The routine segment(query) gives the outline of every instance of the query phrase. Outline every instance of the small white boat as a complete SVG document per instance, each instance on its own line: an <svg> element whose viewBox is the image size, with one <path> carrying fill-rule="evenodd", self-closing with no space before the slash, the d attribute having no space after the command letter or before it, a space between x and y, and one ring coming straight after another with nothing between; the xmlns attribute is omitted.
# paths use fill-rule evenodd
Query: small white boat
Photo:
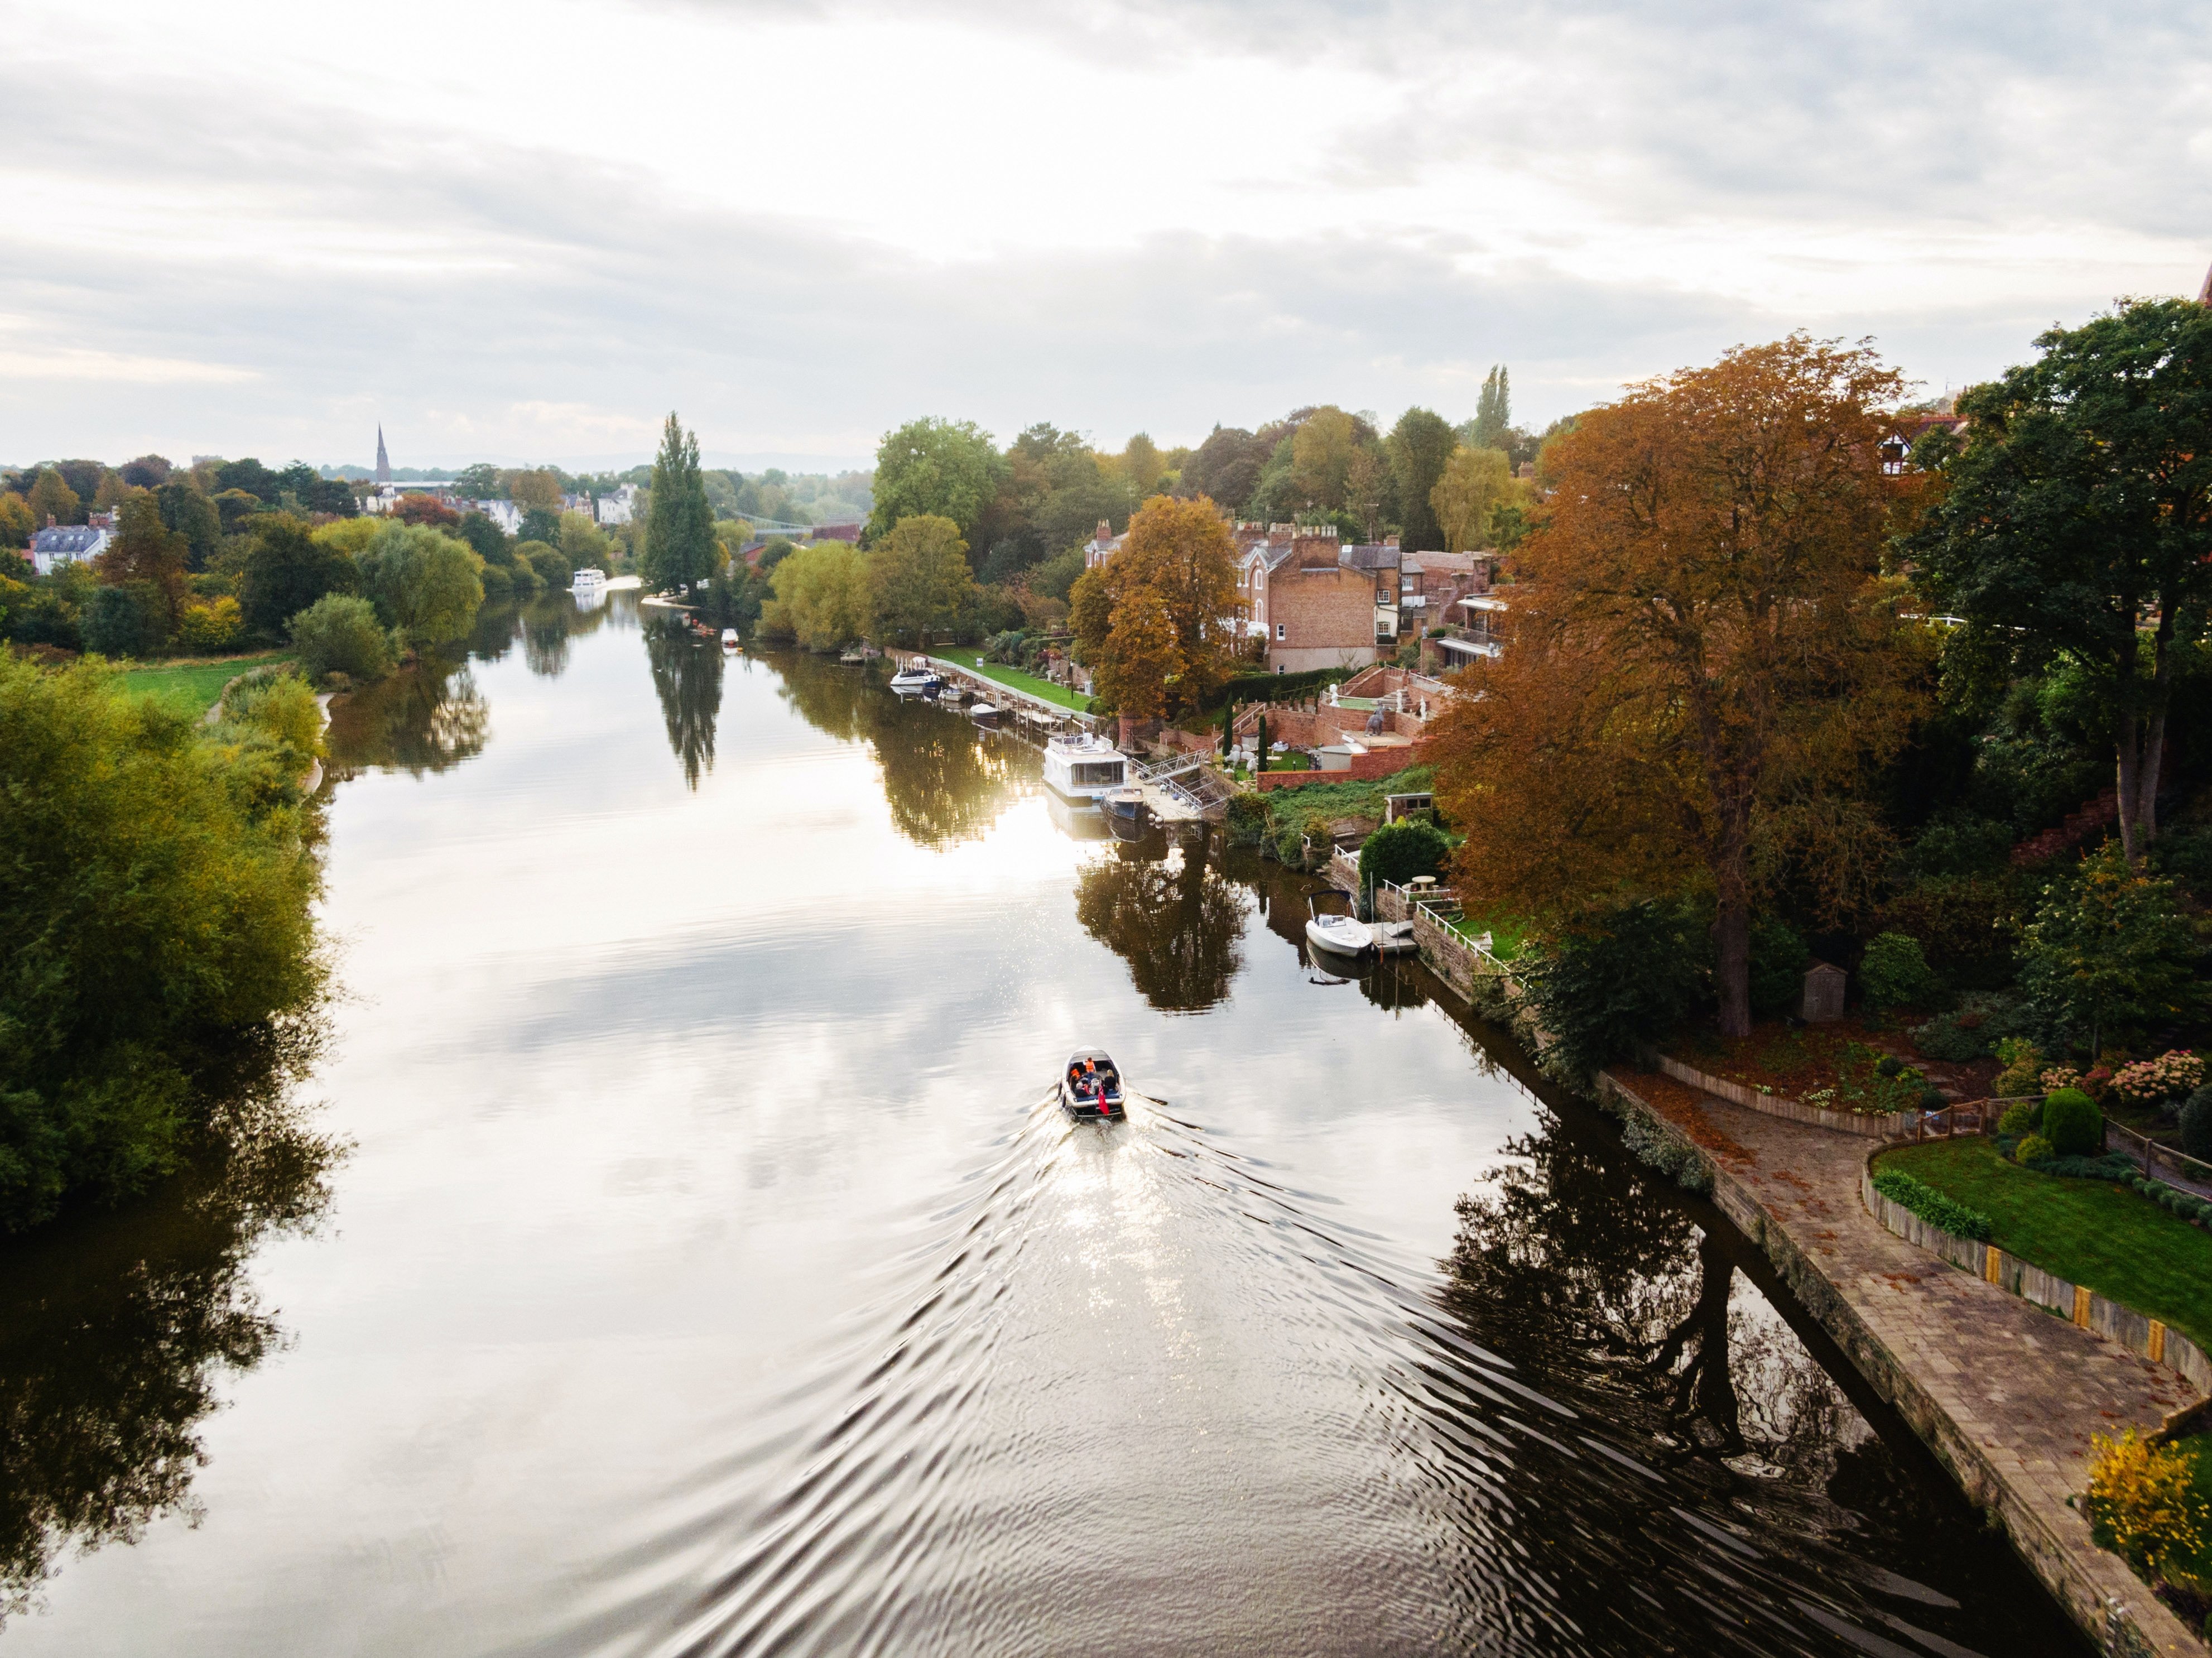
<svg viewBox="0 0 2212 1658"><path fill-rule="evenodd" d="M1375 938L1369 927L1347 915L1313 914L1304 926L1310 944L1336 955L1358 957L1375 948Z"/></svg>
<svg viewBox="0 0 2212 1658"><path fill-rule="evenodd" d="M1378 953L1387 956L1413 954L1419 950L1412 921L1372 923L1371 927Z"/></svg>
<svg viewBox="0 0 2212 1658"><path fill-rule="evenodd" d="M935 691L942 685L942 678L917 659L895 673L890 682L890 689L895 693L902 695L920 695Z"/></svg>
<svg viewBox="0 0 2212 1658"><path fill-rule="evenodd" d="M1104 1050L1078 1050L1065 1066L1057 1087L1061 1107L1073 1116L1113 1119L1124 1115L1122 1084L1116 1066Z"/></svg>
<svg viewBox="0 0 2212 1658"><path fill-rule="evenodd" d="M740 636L735 629L724 629L720 635L720 645L726 650L738 650L741 648Z"/></svg>
<svg viewBox="0 0 2212 1658"><path fill-rule="evenodd" d="M995 728L1000 722L1000 711L994 705L983 701L976 701L968 711L970 718L979 727Z"/></svg>

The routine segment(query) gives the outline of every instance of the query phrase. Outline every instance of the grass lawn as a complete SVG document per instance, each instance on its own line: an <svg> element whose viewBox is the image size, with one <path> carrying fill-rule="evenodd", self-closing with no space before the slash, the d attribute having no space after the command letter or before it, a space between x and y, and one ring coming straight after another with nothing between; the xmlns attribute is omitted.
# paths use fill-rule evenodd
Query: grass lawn
<svg viewBox="0 0 2212 1658"><path fill-rule="evenodd" d="M2184 1221L2130 1189L2106 1182L2043 1175L2005 1162L1986 1139L1969 1138L1901 1147L1881 1154L1877 1166L1907 1172L1952 1199L1989 1215L1993 1224L1991 1242L2006 1251L2179 1329L2212 1351L2212 1234Z"/></svg>
<svg viewBox="0 0 2212 1658"><path fill-rule="evenodd" d="M972 647L934 647L929 653L958 664L981 676L1076 712L1090 713L1093 700L1008 665L981 662L978 652Z"/></svg>
<svg viewBox="0 0 2212 1658"><path fill-rule="evenodd" d="M194 659L125 669L122 675L125 689L150 695L201 715L216 704L229 679L256 666L292 660L296 653L288 649L227 658Z"/></svg>

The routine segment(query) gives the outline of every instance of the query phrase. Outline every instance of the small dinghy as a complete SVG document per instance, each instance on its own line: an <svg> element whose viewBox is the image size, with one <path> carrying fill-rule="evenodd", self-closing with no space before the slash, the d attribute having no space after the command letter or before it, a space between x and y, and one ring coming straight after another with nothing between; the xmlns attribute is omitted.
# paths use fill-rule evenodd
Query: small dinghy
<svg viewBox="0 0 2212 1658"><path fill-rule="evenodd" d="M1372 924L1376 948L1380 954L1387 956L1413 954L1419 950L1412 921L1401 920Z"/></svg>
<svg viewBox="0 0 2212 1658"><path fill-rule="evenodd" d="M1310 944L1340 957L1359 957L1374 949L1376 941L1370 928L1347 915L1314 914L1306 924L1305 932Z"/></svg>
<svg viewBox="0 0 2212 1658"><path fill-rule="evenodd" d="M1123 1116L1123 1090L1117 1068L1104 1050L1077 1050L1065 1066L1058 1084L1060 1106L1073 1116L1111 1119Z"/></svg>
<svg viewBox="0 0 2212 1658"><path fill-rule="evenodd" d="M996 728L1000 723L1001 715L999 708L987 701L976 701L968 711L970 717L977 726L987 728Z"/></svg>
<svg viewBox="0 0 2212 1658"><path fill-rule="evenodd" d="M724 629L720 635L721 647L726 650L736 651L741 649L741 641L738 634L735 629Z"/></svg>

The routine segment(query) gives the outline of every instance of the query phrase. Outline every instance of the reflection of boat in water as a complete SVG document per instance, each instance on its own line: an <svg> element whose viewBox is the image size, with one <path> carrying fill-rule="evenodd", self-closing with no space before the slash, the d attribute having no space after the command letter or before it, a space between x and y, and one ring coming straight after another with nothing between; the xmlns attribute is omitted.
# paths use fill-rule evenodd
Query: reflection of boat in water
<svg viewBox="0 0 2212 1658"><path fill-rule="evenodd" d="M1053 792L1069 799L1099 801L1128 783L1127 758L1109 742L1090 732L1052 735L1047 739L1043 780Z"/></svg>
<svg viewBox="0 0 2212 1658"><path fill-rule="evenodd" d="M1116 1066L1103 1050L1079 1050L1072 1055L1059 1081L1059 1097L1063 1108L1073 1115L1110 1118L1124 1115L1122 1085Z"/></svg>
<svg viewBox="0 0 2212 1658"><path fill-rule="evenodd" d="M1380 954L1389 956L1417 953L1418 949L1413 923L1408 920L1373 923L1371 926L1376 948Z"/></svg>
<svg viewBox="0 0 2212 1658"><path fill-rule="evenodd" d="M1310 914L1304 930L1309 943L1317 949L1326 950L1335 956L1356 957L1375 949L1375 938L1369 927L1348 915L1324 914L1315 911Z"/></svg>
<svg viewBox="0 0 2212 1658"><path fill-rule="evenodd" d="M917 658L894 674L890 683L890 689L895 693L903 695L932 694L940 689L943 679Z"/></svg>
<svg viewBox="0 0 2212 1658"><path fill-rule="evenodd" d="M1099 841L1109 835L1109 820L1099 808L1085 801L1072 800L1050 790L1044 791L1048 813L1057 829L1073 841Z"/></svg>
<svg viewBox="0 0 2212 1658"><path fill-rule="evenodd" d="M979 727L995 728L1000 722L1000 711L994 705L987 701L978 701L968 710L969 717Z"/></svg>
<svg viewBox="0 0 2212 1658"><path fill-rule="evenodd" d="M721 631L720 642L723 648L726 650L741 650L741 641L737 630L733 629L726 629Z"/></svg>
<svg viewBox="0 0 2212 1658"><path fill-rule="evenodd" d="M839 656L838 660L841 665L862 665L867 659L860 648L856 646L847 649Z"/></svg>

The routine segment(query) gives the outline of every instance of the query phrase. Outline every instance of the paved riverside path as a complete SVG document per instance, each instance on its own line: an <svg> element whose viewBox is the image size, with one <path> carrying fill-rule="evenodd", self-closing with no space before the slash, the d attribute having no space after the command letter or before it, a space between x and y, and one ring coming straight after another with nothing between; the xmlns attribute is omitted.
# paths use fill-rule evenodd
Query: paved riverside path
<svg viewBox="0 0 2212 1658"><path fill-rule="evenodd" d="M2087 1521L2066 1500L2087 1487L2092 1436L2133 1426L2148 1432L2197 1395L2179 1376L1960 1270L1890 1232L1867 1212L1858 1192L1869 1142L1735 1107L1652 1073L1616 1070L1613 1078L1647 1108L1698 1144L1715 1169L1715 1201L1763 1248L1802 1301L1881 1394L1895 1405L1979 1507L1994 1511L2025 1558L2106 1650L2198 1656L2208 1650L2118 1558L2093 1545Z"/></svg>

